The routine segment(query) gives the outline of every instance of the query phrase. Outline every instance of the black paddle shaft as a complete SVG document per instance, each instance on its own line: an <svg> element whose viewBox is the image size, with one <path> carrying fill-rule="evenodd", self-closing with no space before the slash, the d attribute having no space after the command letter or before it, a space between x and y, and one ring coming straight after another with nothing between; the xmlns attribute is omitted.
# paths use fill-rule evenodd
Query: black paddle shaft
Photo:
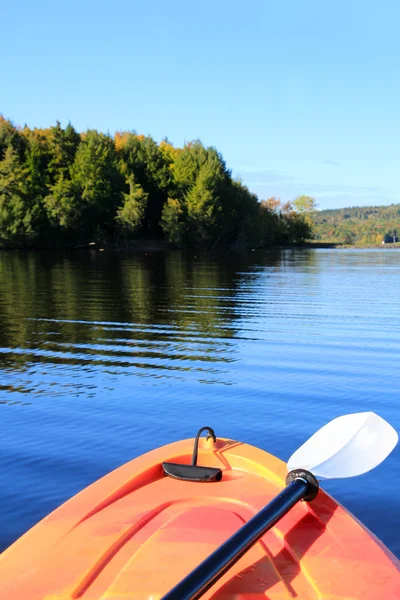
<svg viewBox="0 0 400 600"><path fill-rule="evenodd" d="M304 478L296 478L279 494L198 566L184 579L165 595L161 600L197 600L244 555L249 548L253 545L289 511L294 505L306 496L309 490L309 484Z"/></svg>

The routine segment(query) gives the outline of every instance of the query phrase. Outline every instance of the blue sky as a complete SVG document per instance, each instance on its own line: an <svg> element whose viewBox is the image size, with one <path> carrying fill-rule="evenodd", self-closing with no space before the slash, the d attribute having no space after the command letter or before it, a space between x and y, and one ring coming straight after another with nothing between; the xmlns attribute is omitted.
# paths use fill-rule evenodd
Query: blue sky
<svg viewBox="0 0 400 600"><path fill-rule="evenodd" d="M45 0L5 0L2 6L0 48L2 63L0 82L0 113L19 125L46 127L58 120L65 126L69 120L79 130L94 128L104 131L131 130L151 135L158 141L167 136L176 146L197 138L220 149L232 171L263 199L274 194L287 201L302 193L315 196L320 209L359 205L400 203L399 157L400 153L400 34L400 5L397 1L343 0L328 2L309 0L201 0L114 0L70 0L64 3Z"/></svg>

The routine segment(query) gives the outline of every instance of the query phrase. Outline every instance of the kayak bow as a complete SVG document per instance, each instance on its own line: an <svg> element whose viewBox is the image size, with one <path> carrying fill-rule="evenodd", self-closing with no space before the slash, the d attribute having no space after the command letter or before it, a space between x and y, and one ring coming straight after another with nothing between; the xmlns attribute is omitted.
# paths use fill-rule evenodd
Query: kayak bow
<svg viewBox="0 0 400 600"><path fill-rule="evenodd" d="M266 502L274 502L284 489L287 472L285 464L273 456L257 448L234 440L218 439L209 427L209 439L185 440L157 449L127 463L90 486L56 510L28 532L0 556L0 596L2 600L65 600L81 598L85 600L159 599L169 594L228 540L265 509ZM380 541L322 489L311 502L297 502L311 491L308 484L297 484L299 496L291 509L267 531L205 590L202 598L218 600L278 600L296 597L300 599L365 600L398 600L400 593L399 562ZM362 468L364 473L375 465L377 453L376 438L372 433L378 423L372 413L362 413L337 443L338 429L328 447L326 430L321 477L343 476L343 466L354 474ZM314 436L301 448L303 456L293 455L293 469L305 469L305 457L315 456L316 444ZM389 430L385 429L386 450L382 452L381 461L397 441L397 435L387 442ZM318 464L312 464L313 474L319 477ZM354 457L353 466L344 458L346 454ZM183 600L193 596L172 596ZM357 427L362 432L354 436Z"/></svg>

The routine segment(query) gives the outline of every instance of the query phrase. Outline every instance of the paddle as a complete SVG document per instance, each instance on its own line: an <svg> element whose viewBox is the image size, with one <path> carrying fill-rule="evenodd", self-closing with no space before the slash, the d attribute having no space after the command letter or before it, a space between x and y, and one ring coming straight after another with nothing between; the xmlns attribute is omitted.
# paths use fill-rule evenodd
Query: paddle
<svg viewBox="0 0 400 600"><path fill-rule="evenodd" d="M164 596L162 600L197 600L244 555L248 549L253 545L289 511L300 500L312 501L318 492L318 479L347 478L365 473L376 467L387 457L397 444L398 435L391 425L373 412L365 412L346 415L334 419L319 430L292 455L288 462L288 475L286 481L286 488L198 566L183 580Z"/></svg>

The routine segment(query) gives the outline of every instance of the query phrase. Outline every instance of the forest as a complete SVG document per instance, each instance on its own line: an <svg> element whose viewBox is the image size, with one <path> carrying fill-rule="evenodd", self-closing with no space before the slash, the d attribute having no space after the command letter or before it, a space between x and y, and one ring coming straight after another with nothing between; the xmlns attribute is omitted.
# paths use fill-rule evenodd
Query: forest
<svg viewBox="0 0 400 600"><path fill-rule="evenodd" d="M338 243L354 245L373 245L385 243L397 242L400 231L400 204L393 204L389 206L369 206L337 209L316 211L311 214L314 225L314 235L316 241Z"/></svg>
<svg viewBox="0 0 400 600"><path fill-rule="evenodd" d="M259 200L240 180L234 179L221 154L213 147L206 147L198 140L176 147L166 139L159 143L149 136L140 135L133 131L116 133L112 136L95 130L80 133L69 123L64 129L59 122L46 129L15 126L10 120L0 116L0 248L69 247L96 242L117 244L128 247L131 240L164 240L177 247L224 248L267 247L275 245L300 243L313 237L310 212L314 200L305 195L284 204L278 199Z"/></svg>

